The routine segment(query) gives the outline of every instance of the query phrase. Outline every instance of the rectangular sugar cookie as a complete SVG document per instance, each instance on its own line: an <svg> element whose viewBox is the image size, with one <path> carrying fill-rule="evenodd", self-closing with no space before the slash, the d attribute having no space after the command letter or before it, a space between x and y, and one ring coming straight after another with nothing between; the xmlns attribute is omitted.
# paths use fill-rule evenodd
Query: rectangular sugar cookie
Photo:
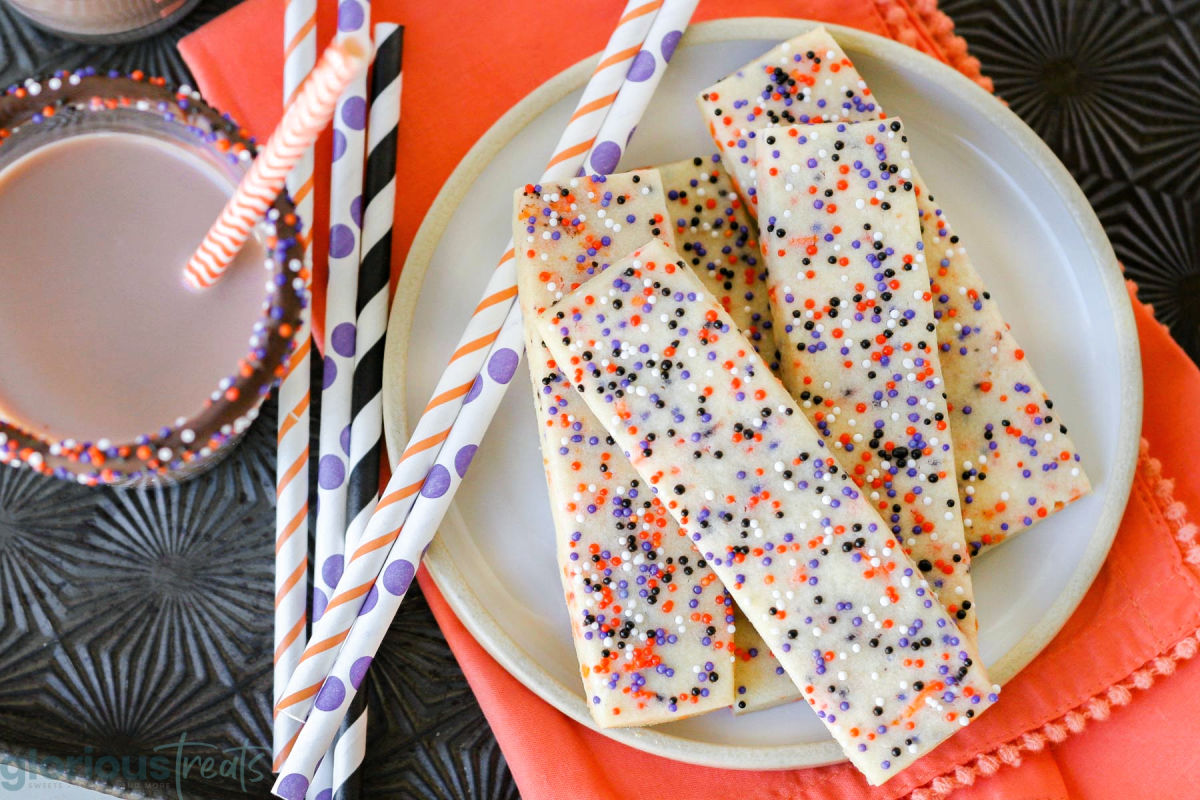
<svg viewBox="0 0 1200 800"><path fill-rule="evenodd" d="M945 215L915 172L927 265L931 274L935 316L938 321L939 354L950 402L950 418L967 541L974 555L985 551L1090 492L1091 486L1076 448L1042 384Z"/></svg>
<svg viewBox="0 0 1200 800"><path fill-rule="evenodd" d="M775 361L775 344L771 329L772 323L767 294L767 271L759 247L757 224L734 189L731 177L723 167L720 154L686 159L657 167L667 201L668 219L672 224L676 248L763 357L770 362Z"/></svg>
<svg viewBox="0 0 1200 800"><path fill-rule="evenodd" d="M539 331L563 371L711 565L852 762L876 785L889 779L978 715L996 696L955 625L869 503L848 478L790 396L687 265L657 239L560 300L538 319Z"/></svg>
<svg viewBox="0 0 1200 800"><path fill-rule="evenodd" d="M578 178L562 185L529 185L516 191L513 238L518 266L519 297L525 317L530 370L564 589L589 709L598 724L605 727L652 725L732 704L732 603L719 580L647 488L588 408L561 377L532 323L540 310L654 235L669 238L661 185L654 170L598 178Z"/></svg>
<svg viewBox="0 0 1200 800"><path fill-rule="evenodd" d="M772 320L768 301L765 264L759 247L757 222L745 208L717 154L682 160L658 167L667 203L669 221L674 223L674 239L677 250L758 351L776 372L779 358L771 328ZM745 617L735 618L733 675L735 686L734 713L748 713L799 698L798 690Z"/></svg>
<svg viewBox="0 0 1200 800"><path fill-rule="evenodd" d="M842 467L848 469L971 643L976 640L977 626L943 379L938 357L936 330L906 137L898 120L782 127L762 130L757 144L759 206L763 228L762 247L768 264L775 333L785 385L833 451Z"/></svg>
<svg viewBox="0 0 1200 800"><path fill-rule="evenodd" d="M1090 491L1079 456L1038 377L1013 336L944 213L914 171L927 265L931 275L939 352L945 380L967 542L974 555L1006 539ZM749 211L756 214L755 147L760 130L781 125L882 119L885 115L863 78L826 30L820 27L785 42L702 92L697 101Z"/></svg>
<svg viewBox="0 0 1200 800"><path fill-rule="evenodd" d="M735 605L735 654L733 675L735 684L733 709L735 714L743 714L770 708L800 699L801 695L798 688L788 675L761 636Z"/></svg>
<svg viewBox="0 0 1200 800"><path fill-rule="evenodd" d="M755 146L761 129L778 126L871 120L882 117L882 112L862 77L830 34L821 26L779 45L702 92L697 99L714 141L722 152L724 165L733 177L735 186L747 203L749 212L758 217L755 163Z"/></svg>

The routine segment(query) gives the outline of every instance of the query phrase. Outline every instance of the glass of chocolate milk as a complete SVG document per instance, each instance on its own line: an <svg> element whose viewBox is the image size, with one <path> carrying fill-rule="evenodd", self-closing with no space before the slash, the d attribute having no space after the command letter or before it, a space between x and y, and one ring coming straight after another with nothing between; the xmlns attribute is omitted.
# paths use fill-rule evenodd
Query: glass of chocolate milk
<svg viewBox="0 0 1200 800"><path fill-rule="evenodd" d="M251 162L253 146L242 131L185 88L178 91L141 76L98 75L86 70L28 83L0 99L0 299L0 460L88 484L146 485L184 478L215 462L249 426L294 347L292 339L304 303L302 261L294 209L282 196L222 279L210 290L192 291L183 283L183 268Z"/></svg>

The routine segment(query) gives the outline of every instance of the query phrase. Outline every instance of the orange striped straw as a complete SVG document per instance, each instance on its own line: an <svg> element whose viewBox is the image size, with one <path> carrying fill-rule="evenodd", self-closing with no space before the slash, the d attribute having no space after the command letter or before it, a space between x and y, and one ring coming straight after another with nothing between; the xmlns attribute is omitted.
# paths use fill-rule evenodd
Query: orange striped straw
<svg viewBox="0 0 1200 800"><path fill-rule="evenodd" d="M366 66L367 58L362 47L350 40L336 42L326 49L274 131L185 268L185 282L193 289L204 289L214 284L222 275L283 188L290 171L313 144L333 115L338 97L348 84Z"/></svg>
<svg viewBox="0 0 1200 800"><path fill-rule="evenodd" d="M308 563L308 492L310 377L311 354L310 307L303 308L301 322L296 331L291 352L277 395L278 406L276 468L275 582L273 699L279 700L304 648L307 619L307 580L291 580L294 574L306 575ZM284 110L292 103L316 61L316 0L288 0L284 16L284 81L282 103ZM290 173L286 184L302 224L300 239L305 256L295 275L307 291L311 280L311 250L313 207L313 150L307 149ZM283 715L274 715L272 722L273 756L282 757L298 731L295 721Z"/></svg>

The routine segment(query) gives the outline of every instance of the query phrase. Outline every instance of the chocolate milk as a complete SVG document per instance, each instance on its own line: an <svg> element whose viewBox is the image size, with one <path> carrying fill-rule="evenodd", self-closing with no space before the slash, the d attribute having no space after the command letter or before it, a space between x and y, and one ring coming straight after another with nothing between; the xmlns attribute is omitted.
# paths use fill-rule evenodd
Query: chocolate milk
<svg viewBox="0 0 1200 800"><path fill-rule="evenodd" d="M252 238L217 286L200 293L187 289L182 279L184 265L235 188L229 176L182 145L132 133L90 133L44 145L0 172L0 416L46 438L127 443L199 411L223 379L236 373L261 312L271 273L263 267L266 253Z"/></svg>

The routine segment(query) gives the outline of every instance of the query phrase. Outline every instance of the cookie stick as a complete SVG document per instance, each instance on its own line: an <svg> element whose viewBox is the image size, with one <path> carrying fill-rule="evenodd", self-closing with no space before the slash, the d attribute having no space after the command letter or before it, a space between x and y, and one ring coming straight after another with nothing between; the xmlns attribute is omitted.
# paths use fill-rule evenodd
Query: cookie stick
<svg viewBox="0 0 1200 800"><path fill-rule="evenodd" d="M755 159L759 131L764 128L797 124L814 124L878 119L884 116L865 81L833 38L822 26L782 43L700 93L697 101L714 140L722 152L724 164L752 215L758 216Z"/></svg>
<svg viewBox="0 0 1200 800"><path fill-rule="evenodd" d="M516 192L513 237L540 441L556 533L558 561L589 710L599 726L609 727L657 724L730 705L734 699L731 671L733 621L725 589L608 436L607 432L555 367L533 323L539 313L558 298L653 236L670 238L658 173L652 170L528 185Z"/></svg>
<svg viewBox="0 0 1200 800"><path fill-rule="evenodd" d="M924 245L931 277L940 358L944 372L966 538L973 555L986 551L1091 491L1079 455L1049 397L971 261L966 248L952 230L946 215L914 170ZM816 28L778 46L701 93L698 102L750 213L756 212L754 151L760 129L785 124L812 124L831 120L862 121L885 117L863 78L824 28Z"/></svg>
<svg viewBox="0 0 1200 800"><path fill-rule="evenodd" d="M867 374L883 373L865 367L851 354L842 359L839 348L819 349L826 342L816 341L817 349L799 352L795 348L821 335L811 309L792 307L806 303L823 304L837 283L829 285L825 271L816 272L797 263L788 268L789 287L798 273L804 284L776 298L774 335L782 353L780 363L785 383L813 421L824 423L844 465L873 487L882 514L905 543L969 638L974 641L978 629L968 574L969 562L946 404L936 353L920 357L929 363L919 383L938 381L934 387L903 398L935 405L927 425L908 424L912 409L895 420L870 397L837 408L843 413L833 415L831 391L844 391L844 382L855 372L860 385ZM832 120L874 120L883 115L864 80L827 31L820 27L783 43L703 92L698 102L710 119L710 129L752 212L761 213L765 183L775 190L777 200L792 175L778 169L759 175L756 167L768 126L792 121L797 131ZM763 255L776 261L813 259L823 263L829 253L816 257L781 247L769 233L763 237ZM905 459L914 440L923 445L916 452L931 450L919 463L897 463L896 453ZM908 296L905 310L927 317L931 309L928 296L915 303ZM938 442L930 448L926 431L917 430L918 440L905 432L908 427L932 428ZM870 433L858 423L876 423L875 431L889 434L872 447ZM910 251L922 236L914 209L908 224L914 233ZM813 210L811 202L804 209L826 220L828 207ZM857 172L830 181L830 192L842 181L859 177ZM873 458L875 451L888 454L870 465L860 458ZM811 328L799 323L786 331L779 327L802 319ZM870 388L886 394L897 389L882 385ZM813 241L806 248L814 251L828 243ZM903 381L904 370L900 387L915 388L917 381ZM795 136L777 146L797 145ZM842 203L842 214L858 212ZM812 362L815 368L804 372L799 366ZM915 272L898 277L910 283ZM795 231L798 225L783 225L778 228ZM936 346L935 336L929 336L928 347ZM864 252L848 250L841 258ZM874 420L855 418L865 412Z"/></svg>
<svg viewBox="0 0 1200 800"><path fill-rule="evenodd" d="M538 319L542 337L563 371L702 552L852 762L874 786L884 782L973 719L997 697L981 666L973 660L960 632L868 502L840 468L788 394L686 264L667 246L656 240L563 298Z"/></svg>
<svg viewBox="0 0 1200 800"><path fill-rule="evenodd" d="M676 248L743 333L776 372L779 358L774 339L767 291L765 263L759 250L757 224L736 192L718 153L681 160L658 167L667 201L668 221L672 224ZM735 713L748 713L800 698L799 692L762 639L742 615L735 614L734 653L733 668Z"/></svg>
<svg viewBox="0 0 1200 800"><path fill-rule="evenodd" d="M949 412L967 542L973 555L986 551L1090 492L1091 487L1079 454L1049 396L980 276L942 209L914 169L918 208L922 220L923 238L938 328L939 355L950 403Z"/></svg>
<svg viewBox="0 0 1200 800"><path fill-rule="evenodd" d="M936 332L906 137L898 120L782 127L762 130L757 144L759 205L764 231L762 247L768 266L777 341L785 385L896 536L972 644L977 630L944 387L937 351Z"/></svg>

